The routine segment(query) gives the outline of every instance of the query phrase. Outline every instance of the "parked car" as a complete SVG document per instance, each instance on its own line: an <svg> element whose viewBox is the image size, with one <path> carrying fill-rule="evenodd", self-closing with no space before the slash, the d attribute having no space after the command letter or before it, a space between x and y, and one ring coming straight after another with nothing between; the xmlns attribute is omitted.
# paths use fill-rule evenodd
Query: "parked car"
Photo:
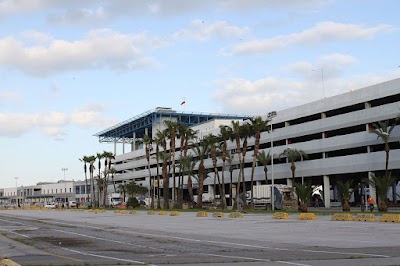
<svg viewBox="0 0 400 266"><path fill-rule="evenodd" d="M55 209L56 207L56 206L55 202L49 202L45 204L44 207L46 208Z"/></svg>
<svg viewBox="0 0 400 266"><path fill-rule="evenodd" d="M70 208L75 208L77 205L76 201L70 201L69 200L68 205Z"/></svg>

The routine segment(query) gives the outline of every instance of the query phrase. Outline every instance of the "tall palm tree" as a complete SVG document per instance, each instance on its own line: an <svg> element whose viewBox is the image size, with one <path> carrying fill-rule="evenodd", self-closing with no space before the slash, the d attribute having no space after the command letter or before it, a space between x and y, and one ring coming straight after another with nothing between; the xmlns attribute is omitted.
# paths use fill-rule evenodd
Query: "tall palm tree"
<svg viewBox="0 0 400 266"><path fill-rule="evenodd" d="M159 171L160 165L160 155L161 155L159 147L161 146L163 148L163 152L161 153L166 153L166 131L163 131L157 130L156 136L154 137L153 142L155 143L156 147L156 154L155 154L157 166L157 181L158 187L157 196L158 194L157 201L157 208L160 209L161 209L161 203L160 199L161 191L161 183Z"/></svg>
<svg viewBox="0 0 400 266"><path fill-rule="evenodd" d="M298 197L300 202L299 203L299 211L304 212L308 212L308 208L307 206L309 205L313 189L310 182L308 182L305 184L295 182L293 186Z"/></svg>
<svg viewBox="0 0 400 266"><path fill-rule="evenodd" d="M163 130L163 131L158 130L156 136L156 137L160 142L161 145L163 149L162 153L159 154L159 157L162 161L162 167L163 187L163 195L164 201L163 208L169 209L169 173L167 169L168 163L170 159L170 155L167 152L167 142L168 134L167 130Z"/></svg>
<svg viewBox="0 0 400 266"><path fill-rule="evenodd" d="M178 128L178 123L174 121L165 120L164 122L167 127L168 136L170 140L170 156L172 163L172 169L173 189L173 202L174 206L176 204L177 196L176 190L175 167L175 162L176 142L176 136Z"/></svg>
<svg viewBox="0 0 400 266"><path fill-rule="evenodd" d="M261 131L262 131L266 130L268 125L268 120L263 120L261 116L258 116L254 118L250 118L251 128L251 132L254 136L255 140L253 155L252 169L251 174L251 191L253 191L254 181L254 174L260 145ZM251 209L254 209L254 193L251 193Z"/></svg>
<svg viewBox="0 0 400 266"><path fill-rule="evenodd" d="M80 160L80 161L84 163L85 182L85 186L86 202L90 201L89 200L89 194L87 192L88 188L87 173L87 164L90 163L90 157L88 156L84 156L78 160Z"/></svg>
<svg viewBox="0 0 400 266"><path fill-rule="evenodd" d="M227 126L220 126L220 133L218 137L221 142L220 147L221 152L222 168L222 192L224 199L223 199L225 207L226 205L226 200L225 193L226 195L225 188L225 168L227 157L228 150L227 149L227 140L230 139L230 130L228 130ZM230 200L231 198L231 193L230 195Z"/></svg>
<svg viewBox="0 0 400 266"><path fill-rule="evenodd" d="M98 179L101 179L101 159L103 158L103 154L101 153L97 153L96 157L98 160L98 172L97 179L98 177L97 184L100 184L101 181ZM96 204L96 207L99 207L100 203L100 197L101 193L100 192L101 189L98 185L97 189L98 193L97 197L99 197L95 200Z"/></svg>
<svg viewBox="0 0 400 266"><path fill-rule="evenodd" d="M106 201L108 197L107 196L108 192L109 176L112 163L111 160L114 159L115 159L115 155L111 152L103 151L103 153L102 155L104 159L105 170L104 171L104 179L105 179L103 183L103 206L106 206Z"/></svg>
<svg viewBox="0 0 400 266"><path fill-rule="evenodd" d="M150 165L150 153L152 146L152 138L145 134L143 137L143 142L145 146L145 150L146 154L147 165L149 177L149 192L151 196L151 209L154 209L154 197L153 188L152 179Z"/></svg>
<svg viewBox="0 0 400 266"><path fill-rule="evenodd" d="M93 208L93 204L95 201L95 196L94 189L95 191L94 172L95 168L94 165L96 158L96 156L92 156L94 155L88 157L89 164L90 182L90 195L91 193L90 200L91 205Z"/></svg>
<svg viewBox="0 0 400 266"><path fill-rule="evenodd" d="M295 179L295 171L296 169L295 162L303 157L304 158L308 158L308 155L303 150L297 149L287 148L279 155L280 159L282 157L286 157L290 163L291 164L292 180L294 185Z"/></svg>
<svg viewBox="0 0 400 266"><path fill-rule="evenodd" d="M382 212L386 212L387 210L387 202L386 204L387 193L389 188L392 184L394 180L394 179L391 174L391 172L388 172L388 174L382 177L377 176L373 173L370 174L371 178L368 180L366 180L371 186L375 188L377 196L378 196L378 211Z"/></svg>
<svg viewBox="0 0 400 266"><path fill-rule="evenodd" d="M206 178L207 174L206 169L204 165L204 161L208 156L210 149L209 145L205 142L201 141L200 143L196 143L193 148L193 150L199 161L198 170L198 197L197 208L202 209L202 197L204 189L203 185L204 183L204 179Z"/></svg>
<svg viewBox="0 0 400 266"><path fill-rule="evenodd" d="M248 139L251 135L251 129L250 124L246 123L244 123L240 128L240 133L242 140L243 138L242 151L242 160L240 164L240 168L242 179L243 203L243 209L248 209L248 205L246 199L246 187L244 171L245 165L245 160L247 151L248 143Z"/></svg>
<svg viewBox="0 0 400 266"><path fill-rule="evenodd" d="M226 155L226 159L228 163L229 167L230 177L230 184L229 189L230 187L229 196L230 206L233 206L233 209L237 209L237 202L236 200L234 206L233 204L233 171L233 156L229 151Z"/></svg>
<svg viewBox="0 0 400 266"><path fill-rule="evenodd" d="M216 181L218 181L218 185L220 193L221 199L222 209L225 209L226 203L226 199L224 193L223 193L218 169L217 164L217 159L218 159L217 155L218 151L217 151L219 138L216 136L212 134L211 134L204 137L203 142L206 142L210 148L210 154L212 161L214 173L214 202L216 199Z"/></svg>
<svg viewBox="0 0 400 266"><path fill-rule="evenodd" d="M357 190L358 190L359 186L358 183L355 183L354 180L348 180L345 182L341 181L343 180L338 180L337 182L337 186L340 197L342 200L342 210L345 211L350 211L350 206L349 201L353 192Z"/></svg>
<svg viewBox="0 0 400 266"><path fill-rule="evenodd" d="M231 141L235 141L236 145L236 150L240 167L241 169L242 164L241 165L242 159L242 154L240 141L241 133L241 129L240 122L238 121L233 121L235 120L231 121L231 127L229 128L230 132L230 139ZM240 186L240 182L242 174L242 171L239 169L237 181L236 193L235 198L235 203L234 207L236 206L237 209L239 198Z"/></svg>

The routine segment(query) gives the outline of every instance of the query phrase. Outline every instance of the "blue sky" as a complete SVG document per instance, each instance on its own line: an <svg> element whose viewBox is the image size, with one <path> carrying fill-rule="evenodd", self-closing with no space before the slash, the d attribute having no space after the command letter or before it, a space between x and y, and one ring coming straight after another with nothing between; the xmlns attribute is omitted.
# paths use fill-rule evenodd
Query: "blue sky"
<svg viewBox="0 0 400 266"><path fill-rule="evenodd" d="M346 1L324 0L206 0L198 1L170 0L166 1L80 0L59 1L47 0L0 0L0 103L1 187L15 187L15 177L19 177L17 185L32 185L40 181L56 181L64 178L61 168L68 168L67 179L83 179L83 165L77 158L105 150L112 151L113 145L100 144L94 134L110 126L158 106L170 107L182 112L181 100L186 99L185 111L249 114L265 114L272 110L280 110L370 85L400 77L399 45L400 41L398 12L400 4L397 0L387 1L358 0Z"/></svg>

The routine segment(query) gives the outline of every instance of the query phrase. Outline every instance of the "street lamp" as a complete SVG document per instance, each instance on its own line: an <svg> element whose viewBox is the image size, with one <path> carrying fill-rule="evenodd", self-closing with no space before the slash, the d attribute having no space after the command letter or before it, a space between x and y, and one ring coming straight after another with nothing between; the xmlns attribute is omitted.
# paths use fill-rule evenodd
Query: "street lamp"
<svg viewBox="0 0 400 266"><path fill-rule="evenodd" d="M273 128L272 119L277 116L277 112L276 111L272 111L268 113L267 117L271 123L271 132L270 130L271 138L271 176L272 184L271 201L272 205L271 205L273 212L275 209L275 205L274 200L275 202L274 187L274 178L273 161L274 157L273 150L273 143L272 132Z"/></svg>
<svg viewBox="0 0 400 266"><path fill-rule="evenodd" d="M16 184L16 190L15 194L16 198L16 203L18 206L18 179L20 178L16 177L15 176Z"/></svg>
<svg viewBox="0 0 400 266"><path fill-rule="evenodd" d="M321 77L322 85L323 98L325 98L324 87L324 69L322 68L320 69L321 73ZM311 70L315 72L316 71L318 70Z"/></svg>
<svg viewBox="0 0 400 266"><path fill-rule="evenodd" d="M67 200L66 183L65 174L68 169L69 168L62 168L62 170L64 173L64 177L65 191L65 198L64 201L66 205Z"/></svg>

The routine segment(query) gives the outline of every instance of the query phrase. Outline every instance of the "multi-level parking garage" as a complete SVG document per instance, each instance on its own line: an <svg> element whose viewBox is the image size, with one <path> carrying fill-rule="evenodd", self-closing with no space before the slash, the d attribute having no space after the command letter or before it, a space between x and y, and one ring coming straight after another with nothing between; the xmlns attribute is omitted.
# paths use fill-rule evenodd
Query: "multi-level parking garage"
<svg viewBox="0 0 400 266"><path fill-rule="evenodd" d="M371 172L382 174L385 169L385 154L383 141L369 131L373 123L389 120L390 125L400 113L400 78L389 81L306 104L277 112L271 123L273 128L272 133L262 132L261 137L261 149L274 154L273 169L268 171L268 180L274 178L275 183L291 184L291 177L290 165L286 159L279 158L279 154L287 148L300 149L307 153L308 157L296 162L296 179L310 181L315 185L322 185L325 206L329 207L332 201L338 200L335 183L339 179L353 179L358 182L369 177ZM97 134L100 141L111 141L118 145L123 145L122 154L117 155L114 162L114 166L118 172L116 179L118 183L127 180L135 180L144 185L149 185L149 176L145 154L145 150L135 141L145 134L153 136L157 130L163 130L163 121L170 120L191 124L200 137L209 134L219 135L219 124L229 125L231 120L245 120L246 116L236 116L193 114L178 113L170 109L161 108L155 111L144 114L105 130ZM395 176L399 176L400 154L400 126L394 129L390 135L390 155L389 168ZM263 166L257 165L254 180L259 184L265 182ZM248 155L245 162L245 177L249 185L252 157ZM151 155L151 173L153 179L156 175L156 159ZM212 190L213 178L205 179L205 191ZM236 145L232 142L227 147L235 154ZM249 143L250 150L254 148L254 139L250 138ZM205 163L209 169L213 166L210 158ZM236 169L233 175L237 180L238 170ZM128 152L124 146L128 145L132 148ZM217 164L222 172L222 161ZM226 179L230 173L225 173ZM175 159L179 157L178 151ZM225 179L225 184L230 182ZM237 160L233 162L238 164Z"/></svg>
<svg viewBox="0 0 400 266"><path fill-rule="evenodd" d="M385 168L385 154L383 141L369 131L373 123L389 120L390 125L400 113L400 78L389 81L281 111L279 110L270 123L273 129L272 133L262 132L260 141L261 149L274 154L273 167L269 166L268 179L273 179L278 184L292 184L290 165L285 158L278 157L287 148L300 149L307 153L308 157L296 162L296 180L311 181L313 185L321 185L323 189L322 194L326 208L334 201L340 201L336 192L336 182L340 179L344 180L351 179L357 182L369 177L371 172L383 175ZM117 150L117 145L122 146L122 153L115 156L114 167L117 171L115 179L118 183L134 180L146 186L150 185L145 150L139 141L145 133L153 137L157 131L165 129L164 121L171 120L188 125L197 130L199 139L208 134L219 135L219 125L230 125L232 120L237 120L244 124L247 116L217 114L177 112L169 108L159 108L139 115L96 134L101 142L113 142L115 151ZM69 185L50 184L19 188L0 189L0 201L18 201L24 197L32 198L31 203L37 199L64 197L83 201L87 196L84 182L80 181ZM390 156L388 168L398 180L400 172L400 125L391 132L389 140ZM251 166L252 162L251 151L254 147L254 138L249 138L249 148L245 162L245 176L250 189ZM263 166L259 164L255 170L254 181L258 184L266 183ZM150 164L152 178L156 178L157 172L156 160L154 154L157 149L153 149ZM214 178L207 178L204 184L205 191L213 191ZM234 158L235 169L233 173L234 182L237 182L238 172L238 160ZM236 155L236 144L230 141L228 148L232 154ZM204 162L207 168L212 168L212 163L210 158ZM179 141L176 141L177 152L175 159L179 160ZM218 160L218 169L222 172L222 161ZM229 184L229 175L227 171L225 184ZM113 185L109 185L109 191L113 191ZM170 187L173 185L171 172ZM266 110L266 114L274 110ZM360 200L357 195L354 200ZM371 194L375 197L372 189Z"/></svg>

